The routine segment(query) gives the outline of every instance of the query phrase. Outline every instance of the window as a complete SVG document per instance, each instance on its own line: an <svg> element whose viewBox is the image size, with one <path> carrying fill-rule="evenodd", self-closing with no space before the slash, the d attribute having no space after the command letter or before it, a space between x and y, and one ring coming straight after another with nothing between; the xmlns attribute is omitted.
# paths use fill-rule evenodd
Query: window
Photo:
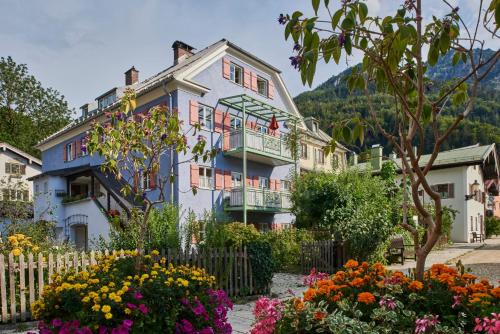
<svg viewBox="0 0 500 334"><path fill-rule="evenodd" d="M269 179L266 177L259 177L259 188L265 189L269 189Z"/></svg>
<svg viewBox="0 0 500 334"><path fill-rule="evenodd" d="M199 170L199 188L210 189L212 189L214 184L213 179L213 173L211 168L204 167L200 167Z"/></svg>
<svg viewBox="0 0 500 334"><path fill-rule="evenodd" d="M234 116L231 116L230 125L231 129L240 129L242 126L242 119L238 117Z"/></svg>
<svg viewBox="0 0 500 334"><path fill-rule="evenodd" d="M68 143L66 146L66 161L70 161L73 160L73 154L72 156L73 148L73 143Z"/></svg>
<svg viewBox="0 0 500 334"><path fill-rule="evenodd" d="M43 189L44 193L48 193L48 183L46 180L43 185Z"/></svg>
<svg viewBox="0 0 500 334"><path fill-rule="evenodd" d="M39 193L39 184L36 184L35 187L35 195Z"/></svg>
<svg viewBox="0 0 500 334"><path fill-rule="evenodd" d="M113 92L113 93L107 95L103 97L98 100L98 108L101 110L109 106L115 102L116 100L116 93Z"/></svg>
<svg viewBox="0 0 500 334"><path fill-rule="evenodd" d="M268 127L261 125L257 125L256 128L257 131L264 134L268 134L269 130Z"/></svg>
<svg viewBox="0 0 500 334"><path fill-rule="evenodd" d="M81 138L80 140L81 144L81 153L80 153L82 157L85 156L89 155L88 154L87 144L87 140L85 138Z"/></svg>
<svg viewBox="0 0 500 334"><path fill-rule="evenodd" d="M206 129L211 130L213 129L213 108L208 107L203 105L199 105L198 114L198 120L202 127Z"/></svg>
<svg viewBox="0 0 500 334"><path fill-rule="evenodd" d="M233 172L231 173L232 187L234 188L241 187L242 185L242 174L237 172Z"/></svg>
<svg viewBox="0 0 500 334"><path fill-rule="evenodd" d="M1 191L3 201L29 201L29 191L27 190L6 189L2 189L2 193Z"/></svg>
<svg viewBox="0 0 500 334"><path fill-rule="evenodd" d="M289 192L291 191L291 181L287 180L282 180L281 183L282 191Z"/></svg>
<svg viewBox="0 0 500 334"><path fill-rule="evenodd" d="M317 122L313 122L312 125L313 132L317 133L318 131L318 124Z"/></svg>
<svg viewBox="0 0 500 334"><path fill-rule="evenodd" d="M233 63L231 63L230 66L230 75L229 79L235 83L239 85L242 85L243 83L243 68Z"/></svg>
<svg viewBox="0 0 500 334"><path fill-rule="evenodd" d="M323 165L325 161L324 156L324 151L321 149L315 149L315 163L317 163Z"/></svg>
<svg viewBox="0 0 500 334"><path fill-rule="evenodd" d="M308 145L303 143L301 143L301 159L303 159L307 160L308 158Z"/></svg>
<svg viewBox="0 0 500 334"><path fill-rule="evenodd" d="M18 163L5 162L5 172L6 174L17 175L25 174L25 165Z"/></svg>
<svg viewBox="0 0 500 334"><path fill-rule="evenodd" d="M148 190L149 190L151 186L151 182L150 173L146 172L145 172L142 173L141 184L141 189Z"/></svg>
<svg viewBox="0 0 500 334"><path fill-rule="evenodd" d="M451 184L439 184L431 186L432 190L439 193L442 199L454 198L454 184L450 183Z"/></svg>
<svg viewBox="0 0 500 334"><path fill-rule="evenodd" d="M257 78L257 85L258 93L267 97L268 95L268 81L265 79L259 76Z"/></svg>

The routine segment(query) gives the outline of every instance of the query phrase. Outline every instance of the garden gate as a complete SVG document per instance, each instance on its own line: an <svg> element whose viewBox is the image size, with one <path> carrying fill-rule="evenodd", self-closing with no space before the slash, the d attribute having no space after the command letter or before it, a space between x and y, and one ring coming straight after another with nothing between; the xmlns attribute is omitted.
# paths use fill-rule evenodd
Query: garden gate
<svg viewBox="0 0 500 334"><path fill-rule="evenodd" d="M303 243L301 246L301 270L303 274L309 274L312 268L315 268L318 272L333 273L343 266L347 259L344 243L331 240L326 240L324 241L317 241L309 243Z"/></svg>

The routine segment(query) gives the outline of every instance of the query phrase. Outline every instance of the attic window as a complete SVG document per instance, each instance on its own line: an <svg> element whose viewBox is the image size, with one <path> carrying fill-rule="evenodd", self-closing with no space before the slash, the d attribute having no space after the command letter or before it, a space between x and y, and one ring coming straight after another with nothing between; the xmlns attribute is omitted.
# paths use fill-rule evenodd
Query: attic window
<svg viewBox="0 0 500 334"><path fill-rule="evenodd" d="M107 95L103 97L98 100L98 104L99 110L105 109L107 107L112 104L116 101L116 93L114 92L112 93Z"/></svg>
<svg viewBox="0 0 500 334"><path fill-rule="evenodd" d="M230 80L239 85L242 85L243 83L243 68L233 63L231 63L230 66Z"/></svg>
<svg viewBox="0 0 500 334"><path fill-rule="evenodd" d="M313 132L316 133L318 132L318 124L317 122L313 122L312 124Z"/></svg>

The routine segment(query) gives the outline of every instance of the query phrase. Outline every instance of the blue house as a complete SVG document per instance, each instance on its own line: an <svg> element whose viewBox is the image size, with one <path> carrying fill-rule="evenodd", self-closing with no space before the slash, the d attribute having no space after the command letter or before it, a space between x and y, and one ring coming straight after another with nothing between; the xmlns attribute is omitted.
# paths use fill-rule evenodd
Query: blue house
<svg viewBox="0 0 500 334"><path fill-rule="evenodd" d="M295 128L306 129L305 125L285 85L278 69L230 42L223 39L198 52L192 47L178 40L173 44L174 62L172 66L143 81L139 81L139 72L133 67L125 73L125 86L116 87L97 97L95 101L81 107L81 116L69 125L40 142L37 146L42 152L43 172L32 179L36 188L48 190L37 195L34 202L36 219L56 220L60 237L75 243L81 249L88 248L90 238L107 235L110 227L109 214L118 211L126 214L134 205L133 200L122 197L119 191L122 180L117 180L99 169L102 157L88 155L80 148L92 120L105 122L105 113L118 107L119 101L126 88L133 88L137 95L137 111L141 112L161 103L177 109L185 127L195 123L203 124L202 134L207 140L207 144L220 149L215 159L206 163L181 163L192 157L166 153L161 160L160 174L167 175L172 165L176 178L168 197L186 209L190 208L200 217L206 211L222 212L233 220L255 225L262 230L285 226L293 221L289 199L290 179L297 169L297 164L287 144L287 133ZM157 196L155 176L145 175L138 180L150 196ZM271 130L269 126L274 117L279 129ZM188 139L193 146L197 138L188 135ZM198 189L196 196L189 190L193 187Z"/></svg>

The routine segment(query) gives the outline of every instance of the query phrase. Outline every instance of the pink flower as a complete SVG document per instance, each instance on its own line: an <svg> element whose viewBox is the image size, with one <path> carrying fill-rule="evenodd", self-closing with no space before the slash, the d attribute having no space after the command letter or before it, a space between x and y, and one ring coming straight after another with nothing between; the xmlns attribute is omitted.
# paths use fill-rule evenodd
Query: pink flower
<svg viewBox="0 0 500 334"><path fill-rule="evenodd" d="M440 316L436 315L436 316L432 315L428 316L429 315L425 315L423 319L417 319L415 323L416 325L415 330L415 334L427 333L425 332L429 329L430 329L434 328L439 322L438 317Z"/></svg>
<svg viewBox="0 0 500 334"><path fill-rule="evenodd" d="M62 325L62 320L58 318L56 318L52 320L52 326L58 328L56 327L61 327Z"/></svg>
<svg viewBox="0 0 500 334"><path fill-rule="evenodd" d="M461 305L461 297L460 295L457 295L453 296L453 301L452 308L454 309Z"/></svg>
<svg viewBox="0 0 500 334"><path fill-rule="evenodd" d="M283 307L283 303L277 299L270 299L265 297L261 297L256 303L253 312L257 321L249 333L254 334L273 334L277 321L281 319L282 315Z"/></svg>
<svg viewBox="0 0 500 334"><path fill-rule="evenodd" d="M134 297L135 299L139 300L143 298L142 294L139 292L135 292Z"/></svg>
<svg viewBox="0 0 500 334"><path fill-rule="evenodd" d="M139 311L144 314L147 314L149 310L148 309L144 304L140 304L139 307Z"/></svg>
<svg viewBox="0 0 500 334"><path fill-rule="evenodd" d="M130 329L132 327L133 323L133 321L129 319L125 319L123 322L123 326Z"/></svg>

